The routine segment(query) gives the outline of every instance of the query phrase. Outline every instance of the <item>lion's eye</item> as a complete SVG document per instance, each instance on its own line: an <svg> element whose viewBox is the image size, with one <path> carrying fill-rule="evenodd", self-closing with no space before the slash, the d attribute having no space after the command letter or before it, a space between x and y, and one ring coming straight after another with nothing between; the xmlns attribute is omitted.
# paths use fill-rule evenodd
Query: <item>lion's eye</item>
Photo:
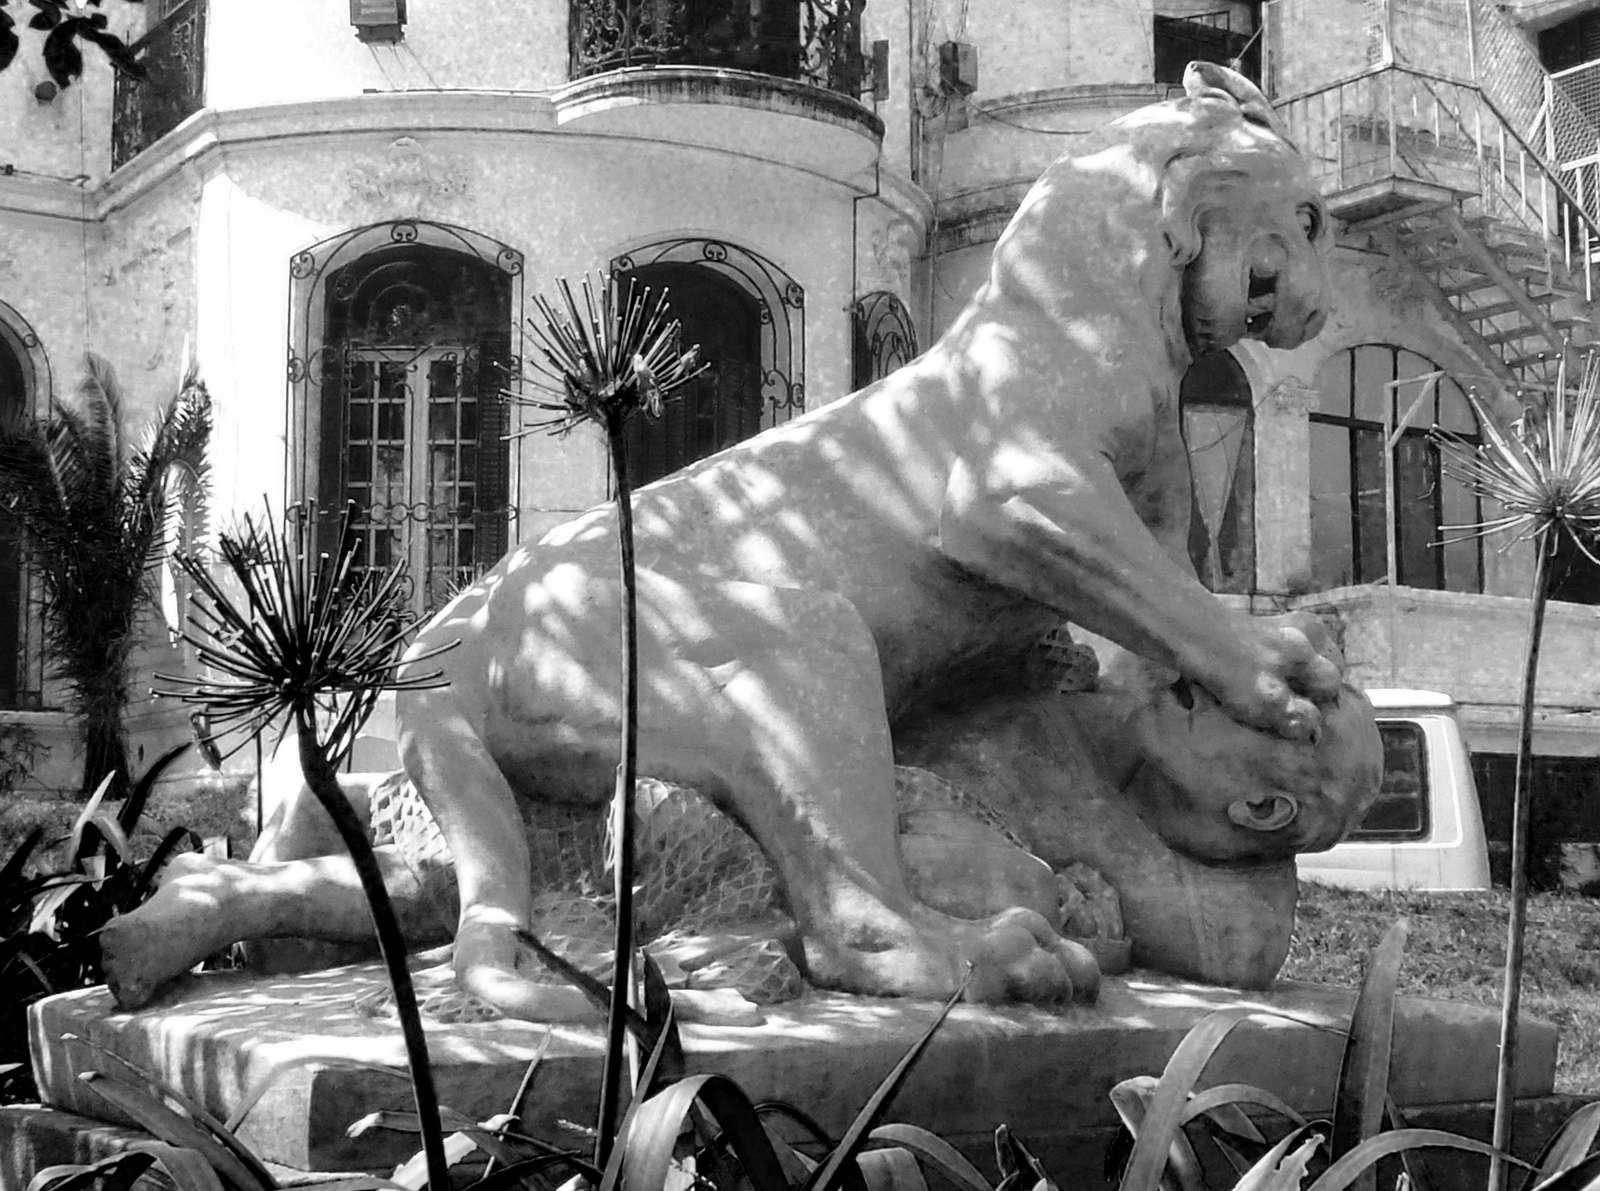
<svg viewBox="0 0 1600 1191"><path fill-rule="evenodd" d="M1299 207L1297 213L1302 232L1308 240L1314 241L1318 236L1321 230L1322 224L1320 211L1314 206L1307 204Z"/></svg>

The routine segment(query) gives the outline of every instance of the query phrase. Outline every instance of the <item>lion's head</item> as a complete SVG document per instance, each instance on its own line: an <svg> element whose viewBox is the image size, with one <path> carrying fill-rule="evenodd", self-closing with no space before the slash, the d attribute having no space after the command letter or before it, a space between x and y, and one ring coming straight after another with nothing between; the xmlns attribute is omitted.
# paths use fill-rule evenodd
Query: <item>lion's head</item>
<svg viewBox="0 0 1600 1191"><path fill-rule="evenodd" d="M1090 136L1042 175L997 246L992 277L999 293L1030 294L1032 302L1065 318L1080 313L1088 287L1099 287L1096 303L1114 306L1121 295L1157 312L1161 333L1173 357L1197 357L1250 337L1280 348L1296 346L1319 332L1330 311L1330 289L1326 261L1332 234L1325 207L1299 153L1285 137L1263 94L1240 75L1221 66L1192 62L1185 74L1185 96L1132 112Z"/></svg>
<svg viewBox="0 0 1600 1191"><path fill-rule="evenodd" d="M1185 341L1194 356L1220 350L1248 336L1278 348L1292 348L1318 334L1331 308L1326 258L1332 239L1327 211L1296 149L1285 139L1264 97L1247 79L1221 66L1193 62L1185 72L1186 97L1172 105L1179 120L1193 120L1196 136L1175 149L1165 164L1160 192L1165 235L1175 263L1183 267L1182 322Z"/></svg>

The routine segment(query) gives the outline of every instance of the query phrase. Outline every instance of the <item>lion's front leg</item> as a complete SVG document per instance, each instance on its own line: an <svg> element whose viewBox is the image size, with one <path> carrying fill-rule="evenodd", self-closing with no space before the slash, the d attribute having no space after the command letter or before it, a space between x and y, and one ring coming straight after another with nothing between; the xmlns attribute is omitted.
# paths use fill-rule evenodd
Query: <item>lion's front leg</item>
<svg viewBox="0 0 1600 1191"><path fill-rule="evenodd" d="M1203 686L1239 721L1293 740L1315 739L1322 724L1317 702L1333 698L1340 684L1340 668L1322 654L1305 624L1256 622L1223 606L1178 562L1139 516L1106 456L1090 452L1077 459L1038 451L1036 443L995 450L981 466L962 461L953 471L939 525L941 548L948 557L987 580L1026 595L1080 625Z"/></svg>

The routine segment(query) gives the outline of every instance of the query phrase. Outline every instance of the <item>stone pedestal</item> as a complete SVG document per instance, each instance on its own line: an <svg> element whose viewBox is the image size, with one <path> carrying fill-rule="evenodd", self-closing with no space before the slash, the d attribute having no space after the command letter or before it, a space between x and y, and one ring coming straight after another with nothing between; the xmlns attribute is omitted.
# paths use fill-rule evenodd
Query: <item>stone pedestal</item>
<svg viewBox="0 0 1600 1191"><path fill-rule="evenodd" d="M71 1114L124 1123L77 1075L109 1064L95 1048L61 1035L85 1038L154 1073L225 1119L265 1084L239 1132L242 1140L269 1162L311 1170L385 1170L415 1150L415 1138L379 1131L348 1139L345 1127L373 1109L411 1107L401 1043L394 1023L358 1013L356 1000L383 985L377 965L282 977L216 972L188 978L159 1004L135 1013L117 1013L103 988L67 993L40 1002L31 1011L36 1073L46 1103ZM1058 1180L1094 1167L1116 1121L1106 1092L1128 1075L1159 1074L1182 1035L1208 1011L1242 1005L1258 1013L1229 1037L1206 1072L1205 1082L1244 1081L1266 1087L1309 1115L1329 1111L1353 992L1289 984L1270 994L1240 993L1136 973L1107 981L1098 1007L1061 1009L957 1007L889 1113L891 1118L930 1127L989 1167L994 1126L1006 1122L1041 1155ZM815 993L769 1010L761 1027L683 1027L688 1064L734 1078L754 1100L787 1099L837 1134L937 1011L936 1004ZM429 1045L443 1103L478 1120L507 1108L529 1060L550 1035L530 1100L533 1130L551 1138L557 1118L592 1121L601 1049L599 1027L498 1022L428 1026ZM1391 1091L1401 1105L1467 1105L1492 1099L1497 1015L1488 1007L1407 998L1397 1008ZM1542 1098L1552 1091L1557 1033L1547 1023L1529 1021L1523 1035L1519 1094Z"/></svg>

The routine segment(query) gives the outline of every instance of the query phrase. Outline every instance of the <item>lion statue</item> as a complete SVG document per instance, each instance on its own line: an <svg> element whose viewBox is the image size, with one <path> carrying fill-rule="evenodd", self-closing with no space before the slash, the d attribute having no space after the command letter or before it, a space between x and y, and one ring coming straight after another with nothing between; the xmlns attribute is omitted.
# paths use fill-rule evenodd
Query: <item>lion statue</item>
<svg viewBox="0 0 1600 1191"><path fill-rule="evenodd" d="M1212 979L1265 984L1281 962L1294 907L1293 853L1332 846L1376 793L1380 752L1369 706L1343 680L1339 654L1314 618L1253 619L1226 607L1200 585L1186 559L1191 490L1178 409L1180 380L1193 359L1249 337L1286 349L1315 336L1327 317L1329 220L1306 170L1254 85L1220 66L1190 65L1183 97L1136 111L1084 141L1039 178L996 245L986 284L929 352L882 380L640 489L634 500L638 589L638 772L695 788L748 832L770 863L796 928L798 960L813 984L868 994L946 997L970 971L969 998L1047 1002L1069 994L1085 960L1037 893L999 881L998 903L955 916L917 900L903 872L895 802L896 761L924 766L998 805L1050 864L1086 858L1107 868L1131 914L1136 958ZM612 788L622 703L615 524L604 506L511 553L430 620L412 650L460 642L440 659L449 685L397 696L400 760L447 844L459 892L453 970L461 987L509 1016L540 1019L549 1000L520 934L535 913L527 819L603 804ZM156 933L210 943L229 931L362 937L370 928L352 881L333 857L256 869L189 864L140 912L104 934L107 977L122 1004L137 1003L183 964L143 965L136 955ZM1103 689L1077 697L1020 682L1035 643L1065 621L1108 642ZM172 932L170 915L208 904L212 927ZM1186 936L1162 919L1211 918ZM419 920L422 897L395 896Z"/></svg>

